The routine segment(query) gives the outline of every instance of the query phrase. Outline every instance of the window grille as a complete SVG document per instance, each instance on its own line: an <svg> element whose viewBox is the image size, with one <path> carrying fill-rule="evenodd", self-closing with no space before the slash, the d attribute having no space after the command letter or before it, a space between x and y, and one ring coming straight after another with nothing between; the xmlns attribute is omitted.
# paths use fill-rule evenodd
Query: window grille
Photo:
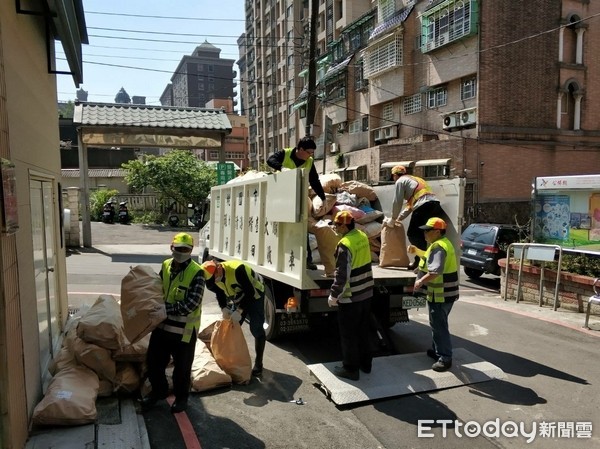
<svg viewBox="0 0 600 449"><path fill-rule="evenodd" d="M422 20L424 32L422 50L426 52L442 46L471 34L471 0L462 1L460 0L447 0L441 8L437 8L430 14L424 13Z"/></svg>
<svg viewBox="0 0 600 449"><path fill-rule="evenodd" d="M416 113L421 112L422 108L422 94L416 94L411 96L407 97L403 100L403 111L404 115L408 115Z"/></svg>
<svg viewBox="0 0 600 449"><path fill-rule="evenodd" d="M461 86L461 100L465 100L477 97L476 96L476 78L471 78L462 81Z"/></svg>
<svg viewBox="0 0 600 449"><path fill-rule="evenodd" d="M403 56L402 47L403 40L401 36L394 36L392 39L382 43L367 50L366 53L364 62L365 66L364 74L365 78L368 78L378 74L388 69L402 65Z"/></svg>

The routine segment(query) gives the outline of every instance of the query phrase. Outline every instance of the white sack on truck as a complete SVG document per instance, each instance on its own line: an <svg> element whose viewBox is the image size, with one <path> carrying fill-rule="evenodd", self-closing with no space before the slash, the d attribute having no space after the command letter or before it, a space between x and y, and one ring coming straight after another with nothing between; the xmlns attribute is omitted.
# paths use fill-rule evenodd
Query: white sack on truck
<svg viewBox="0 0 600 449"><path fill-rule="evenodd" d="M97 417L96 400L99 388L99 380L97 375L87 367L77 366L62 370L50 381L46 394L40 403L35 407L32 419L34 424L39 425L69 426L93 423Z"/></svg>
<svg viewBox="0 0 600 449"><path fill-rule="evenodd" d="M208 347L202 340L198 339L196 345L194 359L191 372L191 391L196 392L201 392L229 385L233 382L230 375L225 372L220 368Z"/></svg>
<svg viewBox="0 0 600 449"><path fill-rule="evenodd" d="M128 274L122 279L121 288L121 311L125 335L130 343L135 343L151 332L161 322L150 318L149 314L158 305L164 303L162 288L162 282L157 273L155 273L151 267L146 265L138 265L131 268Z"/></svg>
<svg viewBox="0 0 600 449"><path fill-rule="evenodd" d="M312 208L311 215L315 218L319 218L329 213L336 203L337 196L334 194L326 194L325 201L321 200L317 195L312 200Z"/></svg>
<svg viewBox="0 0 600 449"><path fill-rule="evenodd" d="M211 339L210 349L217 363L221 369L231 376L233 382L237 384L246 384L250 382L252 369L249 351L240 324L229 319L216 321L214 327Z"/></svg>
<svg viewBox="0 0 600 449"><path fill-rule="evenodd" d="M125 339L123 331L123 321L118 303L112 295L100 295L92 306L79 320L77 327L77 336L87 342L112 350L120 349L123 346Z"/></svg>

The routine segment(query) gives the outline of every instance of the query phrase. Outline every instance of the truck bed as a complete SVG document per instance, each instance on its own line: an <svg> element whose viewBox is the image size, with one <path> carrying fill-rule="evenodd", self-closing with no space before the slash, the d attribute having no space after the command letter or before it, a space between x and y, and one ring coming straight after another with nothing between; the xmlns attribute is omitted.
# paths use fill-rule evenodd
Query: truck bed
<svg viewBox="0 0 600 449"><path fill-rule="evenodd" d="M412 286L416 277L415 273L407 268L393 267L380 267L376 264L372 264L374 282L376 286ZM310 278L322 285L322 282L317 281L329 280L334 279L330 277L329 278L325 277L324 265L317 264L318 270L306 270Z"/></svg>

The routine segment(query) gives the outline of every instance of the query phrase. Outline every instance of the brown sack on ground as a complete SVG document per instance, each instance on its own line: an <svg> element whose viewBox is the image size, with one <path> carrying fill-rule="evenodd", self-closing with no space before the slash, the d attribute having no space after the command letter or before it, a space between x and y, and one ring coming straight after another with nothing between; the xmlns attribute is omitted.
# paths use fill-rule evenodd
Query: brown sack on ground
<svg viewBox="0 0 600 449"><path fill-rule="evenodd" d="M92 306L79 321L77 328L77 336L90 343L112 350L120 349L123 346L125 339L123 331L123 322L119 305L115 298L111 295L100 295Z"/></svg>
<svg viewBox="0 0 600 449"><path fill-rule="evenodd" d="M113 360L120 362L141 362L145 361L150 338L150 333L135 343L131 344L126 339L125 345L119 350L113 352L112 356Z"/></svg>
<svg viewBox="0 0 600 449"><path fill-rule="evenodd" d="M229 319L216 321L213 333L211 339L210 349L217 363L221 369L231 376L233 382L237 384L246 384L250 382L252 368L250 354L240 324Z"/></svg>
<svg viewBox="0 0 600 449"><path fill-rule="evenodd" d="M73 342L72 348L77 362L87 367L96 373L99 377L110 381L114 381L116 373L116 364L114 360L112 360L110 351L99 346L87 342L77 337Z"/></svg>
<svg viewBox="0 0 600 449"><path fill-rule="evenodd" d="M119 362L117 365L116 374L114 382L114 390L119 393L132 393L139 389L141 385L141 380L140 376L132 363L128 362Z"/></svg>
<svg viewBox="0 0 600 449"><path fill-rule="evenodd" d="M69 426L93 423L97 416L96 399L99 388L99 380L97 375L89 369L81 366L77 366L62 370L50 381L47 391L43 399L34 409L32 420L35 425L59 425Z"/></svg>
<svg viewBox="0 0 600 449"><path fill-rule="evenodd" d="M149 317L149 313L158 305L164 303L162 289L162 282L159 276L153 270L150 266L144 265L139 265L131 268L128 274L122 279L121 288L121 311L125 335L130 343L135 343L153 330L160 322Z"/></svg>
<svg viewBox="0 0 600 449"><path fill-rule="evenodd" d="M52 376L56 375L59 372L69 367L77 366L77 361L76 361L73 353L69 347L63 346L57 354L51 361L48 366L48 370Z"/></svg>
<svg viewBox="0 0 600 449"><path fill-rule="evenodd" d="M380 267L407 267L410 262L407 252L407 247L404 229L403 225L401 223L395 225L393 228L385 225L382 226L381 233L381 248L379 258L380 259L379 264Z"/></svg>
<svg viewBox="0 0 600 449"><path fill-rule="evenodd" d="M201 392L232 384L232 377L221 369L215 360L212 354L206 345L202 340L197 340L194 359L191 372L191 391L196 392Z"/></svg>

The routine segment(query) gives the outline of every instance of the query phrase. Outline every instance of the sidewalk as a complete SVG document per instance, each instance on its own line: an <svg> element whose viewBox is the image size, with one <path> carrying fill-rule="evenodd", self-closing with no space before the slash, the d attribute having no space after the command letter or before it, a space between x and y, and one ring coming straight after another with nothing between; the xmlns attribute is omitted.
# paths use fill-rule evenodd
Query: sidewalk
<svg viewBox="0 0 600 449"><path fill-rule="evenodd" d="M92 223L92 241L94 248L71 251L67 261L69 301L92 304L99 292L117 295L120 293L120 285L116 282L136 260L146 260L158 271L161 261L170 255L169 246L172 236L179 232L189 232L196 239L198 233L194 230L164 228L154 229L138 225L127 226ZM74 427L58 427L33 429L25 449L86 449L91 448L130 449L149 449L150 445L143 416L137 414L134 398L100 398L97 403L98 415L97 423ZM540 307L536 304L502 300L499 294L482 292L476 296L462 296L460 301L470 303L546 321L600 338L600 317L593 313L590 318L590 331L583 328L585 314L561 309L553 311L551 306ZM219 309L213 300L203 307L203 322L219 316Z"/></svg>

